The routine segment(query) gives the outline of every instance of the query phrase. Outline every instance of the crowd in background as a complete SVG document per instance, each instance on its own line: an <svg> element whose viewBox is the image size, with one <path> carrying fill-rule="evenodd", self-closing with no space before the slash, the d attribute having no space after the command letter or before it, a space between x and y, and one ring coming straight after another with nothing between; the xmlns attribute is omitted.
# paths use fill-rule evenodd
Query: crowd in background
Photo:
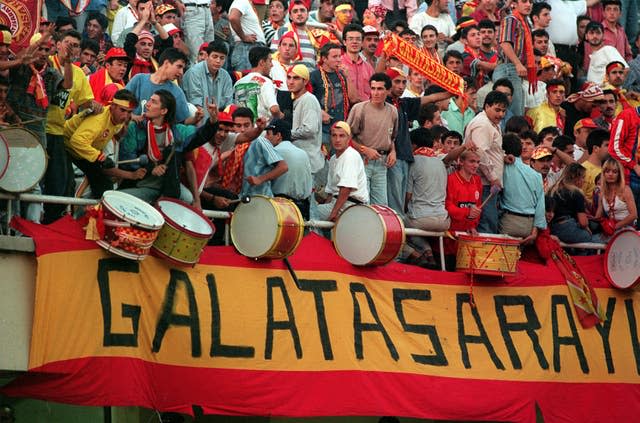
<svg viewBox="0 0 640 423"><path fill-rule="evenodd" d="M46 11L28 47L12 51L10 29L0 26L0 127L23 127L32 131L48 154L46 175L30 192L52 195L100 198L106 190L119 189L151 203L164 195L182 199L197 208L232 211L238 196L281 196L295 202L306 219L335 221L346 207L355 204L389 205L411 227L432 231L464 231L520 237L526 246L545 233L567 243L604 242L618 229L635 227L640 190L637 138L640 121L640 69L637 4L635 0L467 0L369 0L184 0L91 1L82 13L69 12L59 0L45 0ZM464 96L456 96L379 48L379 40L392 34L409 42L429 58L464 78ZM428 238L409 238L400 259L426 268L438 266ZM24 204L21 213L30 220L49 224L66 213L63 204ZM455 256L455 242L447 242L444 253Z"/></svg>

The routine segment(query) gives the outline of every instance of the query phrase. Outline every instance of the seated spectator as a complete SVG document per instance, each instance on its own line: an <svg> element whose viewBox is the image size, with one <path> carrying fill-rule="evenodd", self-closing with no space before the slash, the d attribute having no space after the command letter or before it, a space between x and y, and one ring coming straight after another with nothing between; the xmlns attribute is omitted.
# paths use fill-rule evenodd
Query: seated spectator
<svg viewBox="0 0 640 423"><path fill-rule="evenodd" d="M98 12L90 12L86 19L82 35L84 40L91 40L97 42L99 47L99 52L98 56L103 59L106 52L110 50L113 46L110 36L106 33L108 26L107 18L102 14ZM101 64L103 60L98 60Z"/></svg>
<svg viewBox="0 0 640 423"><path fill-rule="evenodd" d="M318 220L335 221L341 212L350 205L357 204L369 204L369 193L364 165L361 155L350 145L351 137L351 128L345 121L338 121L331 127L331 143L335 153L331 158L329 164L329 172L325 192L329 195L325 202L317 206Z"/></svg>
<svg viewBox="0 0 640 423"><path fill-rule="evenodd" d="M586 169L584 185L582 189L587 203L588 209L593 211L597 208L598 204L593 201L595 191L597 186L596 179L601 174L602 168L602 164L608 156L608 148L610 135L608 131L601 129L595 129L587 137L587 156L586 160L582 162L582 166Z"/></svg>
<svg viewBox="0 0 640 423"><path fill-rule="evenodd" d="M605 216L612 221L613 227L608 228L603 224L603 231L606 235L610 235L615 231L625 228L634 228L637 217L637 211L633 194L630 187L625 183L624 174L624 170L619 162L610 158L602 166L601 194L600 199L595 217L597 219Z"/></svg>

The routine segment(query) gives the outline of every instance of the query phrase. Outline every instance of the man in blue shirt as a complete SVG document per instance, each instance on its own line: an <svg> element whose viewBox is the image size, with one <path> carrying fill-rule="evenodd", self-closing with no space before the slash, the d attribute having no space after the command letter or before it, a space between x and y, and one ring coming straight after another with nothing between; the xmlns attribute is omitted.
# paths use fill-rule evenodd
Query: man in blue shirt
<svg viewBox="0 0 640 423"><path fill-rule="evenodd" d="M544 193L543 189L542 176L530 167L524 164L520 157L522 150L521 141L517 135L510 133L503 135L503 149L507 155L515 156L514 164L504 165L503 182L503 190L500 204L502 212L499 222L499 229L500 233L516 237L524 238L523 243L532 243L536 238L539 230L546 228Z"/></svg>

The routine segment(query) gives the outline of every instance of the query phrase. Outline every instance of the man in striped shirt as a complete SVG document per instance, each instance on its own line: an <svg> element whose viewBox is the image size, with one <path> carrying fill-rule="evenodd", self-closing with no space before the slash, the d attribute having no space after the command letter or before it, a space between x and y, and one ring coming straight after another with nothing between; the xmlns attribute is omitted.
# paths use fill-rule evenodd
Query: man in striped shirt
<svg viewBox="0 0 640 423"><path fill-rule="evenodd" d="M291 31L294 35L298 50L294 60L296 62L301 62L311 69L315 68L316 64L316 46L317 44L315 34L306 24L309 15L307 5L303 0L292 0L289 6L289 16L291 23L280 28L272 41L271 46L271 50L277 50L279 45L280 38L284 35Z"/></svg>

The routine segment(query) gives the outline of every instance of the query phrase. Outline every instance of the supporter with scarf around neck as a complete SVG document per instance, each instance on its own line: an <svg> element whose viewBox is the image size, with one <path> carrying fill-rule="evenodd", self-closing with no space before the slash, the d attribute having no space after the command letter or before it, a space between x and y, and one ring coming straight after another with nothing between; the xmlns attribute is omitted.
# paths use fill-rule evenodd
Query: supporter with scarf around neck
<svg viewBox="0 0 640 423"><path fill-rule="evenodd" d="M181 199L189 203L193 202L193 196L187 188L180 184L179 175L184 153L199 147L209 141L215 134L218 128L217 115L217 106L208 99L206 103L210 118L200 128L190 125L176 124L176 102L174 97L168 90L160 89L153 94L146 103L142 122L131 122L121 143L119 154L119 161L135 159L143 155L148 155L149 161L145 177L131 185L125 185L123 191L149 202L153 202L162 195ZM127 170L136 170L140 166L132 163L121 167Z"/></svg>

